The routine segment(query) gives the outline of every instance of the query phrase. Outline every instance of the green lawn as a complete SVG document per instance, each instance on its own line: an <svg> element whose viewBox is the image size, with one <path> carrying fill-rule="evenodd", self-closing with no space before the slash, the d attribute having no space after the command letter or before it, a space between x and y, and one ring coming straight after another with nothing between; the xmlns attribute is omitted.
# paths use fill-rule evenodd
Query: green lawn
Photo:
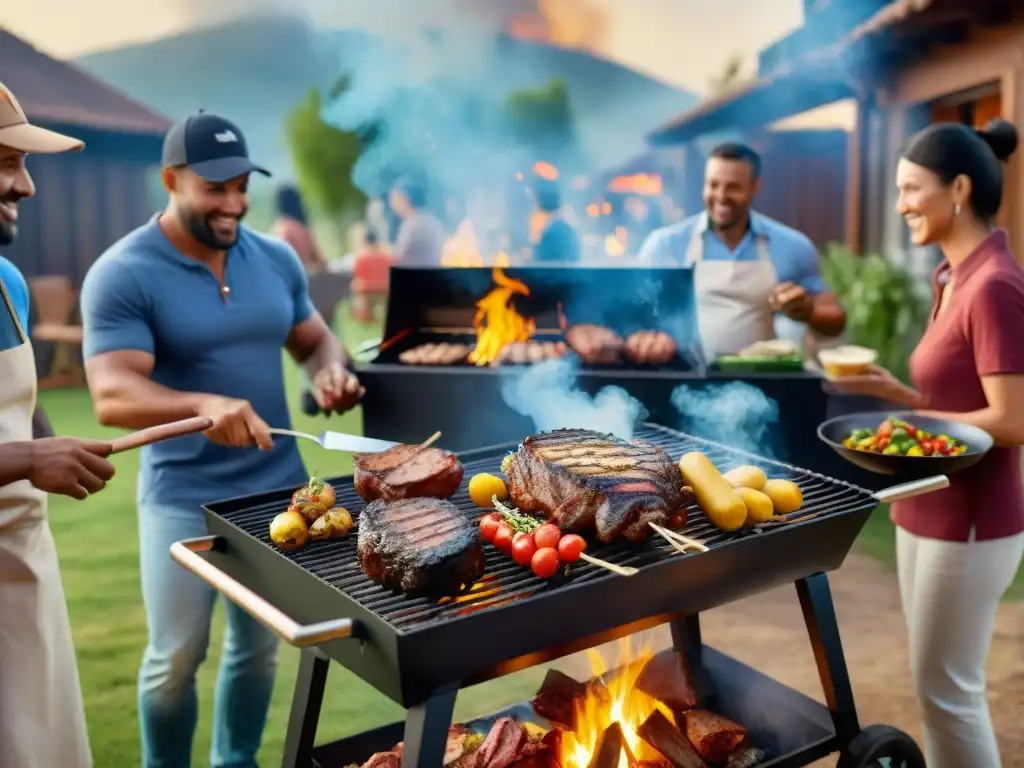
<svg viewBox="0 0 1024 768"><path fill-rule="evenodd" d="M81 504L62 497L51 498L50 517L61 558L63 576L75 638L95 761L102 768L130 768L139 764L138 724L136 710L136 673L147 636L137 568L137 536L134 500L138 453L129 453L113 458L119 473L105 491ZM331 740L403 717L402 710L337 665L332 664L318 741ZM117 433L97 425L87 393L83 389L41 392L40 401L58 434L98 437ZM457 704L457 717L486 713L533 695L543 672L535 669L462 691ZM298 655L295 650L283 646L277 687L260 761L265 766L279 766ZM208 661L200 675L201 719L195 747L195 765L204 765L209 750L213 684L219 656L223 617L218 613ZM862 549L893 568L895 539L886 509L878 509L865 528L860 541ZM303 452L309 469L333 467L341 474L349 469L337 455L326 459L316 445L303 444ZM343 335L349 348L376 334L376 329L347 324ZM319 434L328 425L325 419L294 413L295 428ZM333 429L361 431L361 415L357 412L331 421ZM299 371L288 361L288 402L298 403ZM1024 597L1024 579L1020 573L1013 594Z"/></svg>
<svg viewBox="0 0 1024 768"><path fill-rule="evenodd" d="M137 534L134 498L138 453L129 453L113 458L119 473L104 492L81 503L61 497L50 498L50 517L60 554L64 582L75 638L95 762L104 768L131 768L140 764L136 702L136 675L147 635L137 568ZM338 665L332 665L318 741L331 740L403 717L403 711ZM85 390L55 390L40 393L40 401L58 434L95 437L117 433L97 425ZM481 714L530 697L539 683L541 671L532 670L463 691L456 706L460 716ZM260 759L263 766L279 765L298 658L296 650L282 646L277 689ZM199 683L201 714L195 749L195 765L208 764L213 687L219 656L223 615L219 611L207 663L201 672ZM325 418L310 418L298 412L294 414L296 429L318 433L328 426ZM328 467L328 462L316 445L302 445L308 469ZM350 325L345 336L349 347L377 333L373 329ZM361 431L359 413L330 421L334 429ZM298 403L299 371L289 362L289 402ZM334 454L329 461L339 474L349 470Z"/></svg>

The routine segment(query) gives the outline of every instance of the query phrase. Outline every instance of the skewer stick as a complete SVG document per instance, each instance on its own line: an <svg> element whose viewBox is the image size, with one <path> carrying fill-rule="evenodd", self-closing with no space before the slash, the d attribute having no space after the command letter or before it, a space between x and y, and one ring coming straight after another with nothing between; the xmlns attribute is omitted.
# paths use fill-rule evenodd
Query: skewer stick
<svg viewBox="0 0 1024 768"><path fill-rule="evenodd" d="M698 551L704 552L708 551L708 547L699 541L670 530L654 523L648 524L660 535L667 540L673 540L688 549L694 549Z"/></svg>
<svg viewBox="0 0 1024 768"><path fill-rule="evenodd" d="M580 559L591 564L605 569L622 576L632 576L638 574L640 569L630 566L622 566L587 555L585 552L580 554Z"/></svg>

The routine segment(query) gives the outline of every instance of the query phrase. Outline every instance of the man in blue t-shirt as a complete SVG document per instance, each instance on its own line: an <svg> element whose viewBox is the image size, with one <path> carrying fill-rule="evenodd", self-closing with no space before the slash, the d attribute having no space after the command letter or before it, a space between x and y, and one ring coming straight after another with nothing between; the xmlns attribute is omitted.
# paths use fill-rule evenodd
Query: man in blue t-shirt
<svg viewBox="0 0 1024 768"><path fill-rule="evenodd" d="M136 429L203 414L214 421L210 431L144 447L137 488L142 588L150 636L138 680L143 767L189 765L196 720L195 674L206 653L216 592L171 560L167 553L174 542L207 534L201 503L304 483L308 478L293 438L272 441L268 427L290 428L281 352L285 348L309 373L319 407L326 413L347 411L358 403L364 391L347 366L345 351L310 302L305 272L292 247L244 227L250 172L267 173L249 160L244 137L236 124L203 112L173 125L164 140L162 180L171 198L165 211L112 245L91 268L82 287L84 346L90 389L97 415L104 424ZM229 601L226 639L216 695L211 763L215 767L254 766L273 689L276 637Z"/></svg>

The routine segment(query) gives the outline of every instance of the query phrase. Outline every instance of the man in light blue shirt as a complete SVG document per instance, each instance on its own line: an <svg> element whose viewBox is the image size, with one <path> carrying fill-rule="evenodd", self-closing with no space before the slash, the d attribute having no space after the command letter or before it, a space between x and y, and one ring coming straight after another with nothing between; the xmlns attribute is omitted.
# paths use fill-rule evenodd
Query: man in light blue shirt
<svg viewBox="0 0 1024 768"><path fill-rule="evenodd" d="M705 352L710 361L719 355L734 354L750 344L775 338L776 314L825 336L839 336L845 325L845 312L822 280L817 250L805 235L751 209L751 204L760 187L760 158L754 150L742 144L725 144L713 150L706 166L703 194L706 211L654 232L645 240L639 255L640 262L654 266L693 267L698 323Z"/></svg>

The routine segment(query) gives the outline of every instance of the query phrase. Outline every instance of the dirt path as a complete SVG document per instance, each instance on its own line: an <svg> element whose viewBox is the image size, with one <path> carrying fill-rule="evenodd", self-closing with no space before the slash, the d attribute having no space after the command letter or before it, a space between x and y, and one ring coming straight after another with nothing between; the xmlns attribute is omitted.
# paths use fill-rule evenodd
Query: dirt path
<svg viewBox="0 0 1024 768"><path fill-rule="evenodd" d="M895 575L885 572L873 558L852 553L842 568L830 577L861 724L883 723L900 728L920 741L920 728L908 668L906 631L900 607ZM705 642L816 699L822 700L820 685L794 589L783 588L709 612L701 618ZM1009 603L1000 610L988 668L990 706L1004 761L1004 768L1024 768L1024 731L1018 722L1024 703L1024 606ZM581 657L570 657L558 665L583 680L587 662ZM658 648L668 646L667 630L660 628L650 633L652 642ZM615 660L613 645L605 650L606 659ZM814 765L834 767L835 757Z"/></svg>

